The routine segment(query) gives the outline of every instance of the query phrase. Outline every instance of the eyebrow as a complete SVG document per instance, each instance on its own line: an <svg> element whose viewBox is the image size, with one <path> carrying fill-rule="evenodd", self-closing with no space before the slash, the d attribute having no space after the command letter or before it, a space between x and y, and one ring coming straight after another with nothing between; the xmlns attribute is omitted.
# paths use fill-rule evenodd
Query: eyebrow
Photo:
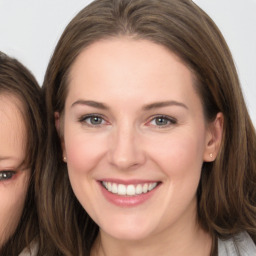
<svg viewBox="0 0 256 256"><path fill-rule="evenodd" d="M0 161L6 160L15 159L14 157L5 156L7 157L0 156Z"/></svg>
<svg viewBox="0 0 256 256"><path fill-rule="evenodd" d="M153 103L143 106L143 110L145 111L154 109L159 108L171 106L177 106L182 107L186 109L188 109L188 107L184 104L180 102L174 101L173 100L171 101L157 102ZM90 100L77 100L70 106L73 107L77 105L84 105L100 109L104 110L108 110L110 108L103 103Z"/></svg>
<svg viewBox="0 0 256 256"><path fill-rule="evenodd" d="M10 160L19 160L15 158L16 157L6 156L0 156L0 163L1 161ZM24 165L25 161L24 159L17 167L17 169L19 169Z"/></svg>
<svg viewBox="0 0 256 256"><path fill-rule="evenodd" d="M166 101L162 102L157 102L149 104L144 106L143 109L144 111L159 108L171 106L177 106L182 107L186 109L188 109L188 107L184 104L180 102L174 101Z"/></svg>
<svg viewBox="0 0 256 256"><path fill-rule="evenodd" d="M88 100L78 100L76 101L70 106L73 107L77 105L84 105L89 106L100 109L104 110L108 110L109 108L104 104L99 102Z"/></svg>

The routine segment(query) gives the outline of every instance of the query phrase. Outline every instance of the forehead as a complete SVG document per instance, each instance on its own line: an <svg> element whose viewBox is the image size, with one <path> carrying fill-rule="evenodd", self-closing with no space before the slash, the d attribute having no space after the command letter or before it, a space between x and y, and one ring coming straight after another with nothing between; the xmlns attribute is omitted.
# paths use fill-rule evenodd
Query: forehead
<svg viewBox="0 0 256 256"><path fill-rule="evenodd" d="M164 46L145 39L135 39L128 37L120 37L116 38L108 38L97 41L85 48L78 56L72 66L69 78L71 82L77 77L78 73L83 73L93 69L93 75L98 76L99 66L104 68L100 74L104 72L112 71L113 64L118 64L114 68L122 75L129 74L129 70L133 72L135 68L141 68L140 73L143 68L148 77L148 74L149 69L154 70L159 73L160 71L164 74L166 71L178 74L186 72L190 75L194 75L183 61L176 55Z"/></svg>
<svg viewBox="0 0 256 256"><path fill-rule="evenodd" d="M0 152L0 156L13 156L22 157L24 154L24 148L26 141L26 129L22 112L24 107L19 98L12 95L6 94L1 94L0 97L0 145L1 143Z"/></svg>
<svg viewBox="0 0 256 256"><path fill-rule="evenodd" d="M68 95L66 103L72 99L85 97L95 98L100 101L104 101L108 95L113 99L122 99L122 104L124 99L136 100L136 96L140 102L145 98L145 104L150 103L149 101L170 100L170 96L174 100L185 100L193 94L193 97L198 96L194 90L195 78L194 74L183 62L178 56L165 47L147 40L142 40L127 38L114 38L99 41L94 43L82 51L73 64L69 76L69 83Z"/></svg>
<svg viewBox="0 0 256 256"><path fill-rule="evenodd" d="M0 112L2 116L3 117L8 118L6 117L10 114L9 118L23 119L23 116L24 106L22 102L19 97L8 92L2 92L4 93L0 93L0 103L1 101L0 108Z"/></svg>

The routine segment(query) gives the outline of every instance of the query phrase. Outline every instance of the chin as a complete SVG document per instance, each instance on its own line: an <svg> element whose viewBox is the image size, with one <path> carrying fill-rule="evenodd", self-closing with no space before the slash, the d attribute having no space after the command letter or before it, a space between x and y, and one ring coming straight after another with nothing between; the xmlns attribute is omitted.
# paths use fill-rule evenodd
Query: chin
<svg viewBox="0 0 256 256"><path fill-rule="evenodd" d="M114 225L107 225L104 229L104 226L102 229L106 234L116 239L120 240L137 241L145 239L150 236L151 233L152 235L152 228L148 227L143 227L141 224L137 225L119 225L121 224L117 222L116 221Z"/></svg>

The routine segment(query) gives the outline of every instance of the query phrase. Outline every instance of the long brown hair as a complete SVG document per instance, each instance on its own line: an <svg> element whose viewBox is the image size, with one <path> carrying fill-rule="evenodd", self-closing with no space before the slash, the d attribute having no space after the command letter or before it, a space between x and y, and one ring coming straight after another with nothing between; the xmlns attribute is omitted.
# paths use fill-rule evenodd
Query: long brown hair
<svg viewBox="0 0 256 256"><path fill-rule="evenodd" d="M26 149L26 157L25 161L26 167L31 170L31 174L25 203L21 218L15 232L3 246L0 250L0 255L18 255L25 247L29 247L30 242L37 237L39 233L38 228L38 221L35 201L34 180L35 173L38 168L38 157L42 144L43 139L42 110L42 100L41 89L34 77L27 68L26 68L17 60L8 56L0 51L0 94L12 95L12 96L17 97L22 104L21 112L25 123L27 136Z"/></svg>
<svg viewBox="0 0 256 256"><path fill-rule="evenodd" d="M226 238L243 230L247 231L256 242L256 139L255 130L248 114L239 83L237 72L229 49L221 33L209 16L190 0L96 0L81 11L67 26L58 43L48 66L43 86L46 106L48 131L45 156L43 163L41 176L38 181L38 189L40 201L39 207L45 233L49 235L53 241L52 248L56 247L60 255L88 255L99 229L78 202L73 193L68 178L66 166L62 161L62 152L59 138L54 125L54 112L58 111L62 115L68 90L70 68L81 51L94 42L106 38L125 36L129 36L135 39L145 39L164 46L181 58L196 76L196 89L200 96L204 110L205 118L208 122L215 119L217 112L222 112L224 116L224 131L222 147L214 163L204 163L198 193L198 220L201 226L212 235L213 239L219 238ZM217 251L215 242L213 251Z"/></svg>

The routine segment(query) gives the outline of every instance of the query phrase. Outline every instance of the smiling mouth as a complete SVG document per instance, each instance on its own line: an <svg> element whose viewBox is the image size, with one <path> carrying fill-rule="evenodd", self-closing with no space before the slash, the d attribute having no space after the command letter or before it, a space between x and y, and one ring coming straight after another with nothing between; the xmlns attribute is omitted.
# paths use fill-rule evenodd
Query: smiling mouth
<svg viewBox="0 0 256 256"><path fill-rule="evenodd" d="M134 196L148 193L149 192L156 188L159 184L159 182L146 183L140 184L129 184L127 185L110 182L101 181L102 186L108 191L113 194L119 195L122 196Z"/></svg>

